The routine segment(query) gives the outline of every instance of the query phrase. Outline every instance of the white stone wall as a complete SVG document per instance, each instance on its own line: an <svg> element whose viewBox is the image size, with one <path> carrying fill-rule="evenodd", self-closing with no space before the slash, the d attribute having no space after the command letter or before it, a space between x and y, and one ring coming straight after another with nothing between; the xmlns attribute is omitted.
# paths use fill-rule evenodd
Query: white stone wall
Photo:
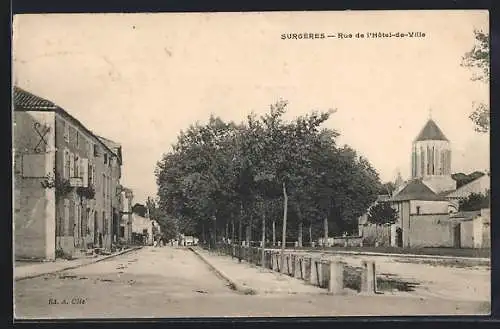
<svg viewBox="0 0 500 329"><path fill-rule="evenodd" d="M447 201L432 201L414 200L410 200L410 215L417 214L417 207L420 207L419 212L420 215L429 214L448 214L448 210L449 202Z"/></svg>

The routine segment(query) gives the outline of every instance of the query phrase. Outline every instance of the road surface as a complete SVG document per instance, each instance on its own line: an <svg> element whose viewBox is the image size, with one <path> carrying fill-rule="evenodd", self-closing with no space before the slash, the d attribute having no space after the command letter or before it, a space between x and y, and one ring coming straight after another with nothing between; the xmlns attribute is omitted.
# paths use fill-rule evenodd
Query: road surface
<svg viewBox="0 0 500 329"><path fill-rule="evenodd" d="M475 302L438 300L412 297L368 296L331 296L324 294L313 295L289 294L244 295L231 290L225 281L218 277L201 259L188 249L168 247L158 248L149 247L100 262L59 273L15 282L15 317L19 319L70 318L130 318L214 316L317 316L350 315L416 315L439 314L474 314L487 312L488 304Z"/></svg>

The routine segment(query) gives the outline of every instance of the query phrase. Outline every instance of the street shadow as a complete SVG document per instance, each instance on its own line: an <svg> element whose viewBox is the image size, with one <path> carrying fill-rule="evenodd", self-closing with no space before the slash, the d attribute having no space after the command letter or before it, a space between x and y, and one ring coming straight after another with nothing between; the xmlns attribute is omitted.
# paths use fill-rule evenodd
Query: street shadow
<svg viewBox="0 0 500 329"><path fill-rule="evenodd" d="M395 275L386 273L382 273L376 277L377 283L377 290L382 292L385 291L392 291L396 290L402 292L410 292L415 291L415 288L421 284L417 282L408 281L398 277ZM362 273L363 269L361 267L345 266L344 269L344 287L357 291L361 291L361 281Z"/></svg>

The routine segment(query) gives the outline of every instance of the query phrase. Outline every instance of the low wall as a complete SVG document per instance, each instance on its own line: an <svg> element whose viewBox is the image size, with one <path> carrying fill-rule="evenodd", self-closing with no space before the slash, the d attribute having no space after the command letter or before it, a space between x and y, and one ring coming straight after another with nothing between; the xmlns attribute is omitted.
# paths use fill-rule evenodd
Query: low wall
<svg viewBox="0 0 500 329"><path fill-rule="evenodd" d="M474 242L473 221L464 221L459 224L460 226L460 246L463 248L473 248L474 246Z"/></svg>
<svg viewBox="0 0 500 329"><path fill-rule="evenodd" d="M359 236L353 236L349 237L336 237L328 238L327 241L326 245L329 246L340 246L357 247L362 246L363 241L363 237ZM318 243L320 246L324 245L324 239L320 239L319 238Z"/></svg>
<svg viewBox="0 0 500 329"><path fill-rule="evenodd" d="M391 230L390 226L386 225L367 224L362 226L361 230L363 239L363 246L375 246L377 241L379 246L390 246L390 240Z"/></svg>
<svg viewBox="0 0 500 329"><path fill-rule="evenodd" d="M449 218L449 214L437 214L433 215L410 215L409 236L410 247L414 248L431 247L453 247L454 238L453 234L453 225ZM458 235L455 239L461 239Z"/></svg>
<svg viewBox="0 0 500 329"><path fill-rule="evenodd" d="M334 260L308 256L301 253L287 252L282 256L281 251L271 250L265 250L263 254L263 248L224 244L218 246L213 250L220 254L225 254L241 261L243 261L302 280L310 284L318 287L327 289L330 294L342 294L347 287L351 288L346 280L346 274L347 269L346 264L338 259ZM376 279L374 262L368 262L372 266L366 266L367 262L361 261L361 270L362 268L360 291L367 293L376 293ZM353 278L347 278L349 281Z"/></svg>

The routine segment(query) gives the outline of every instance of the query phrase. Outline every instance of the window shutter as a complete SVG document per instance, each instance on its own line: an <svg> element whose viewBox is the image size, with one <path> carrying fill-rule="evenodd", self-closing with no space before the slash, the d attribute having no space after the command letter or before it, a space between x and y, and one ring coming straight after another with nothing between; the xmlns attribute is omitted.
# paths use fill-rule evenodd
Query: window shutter
<svg viewBox="0 0 500 329"><path fill-rule="evenodd" d="M83 187L88 187L89 183L88 160L89 159L83 158L81 160L81 174L83 182Z"/></svg>
<svg viewBox="0 0 500 329"><path fill-rule="evenodd" d="M64 150L63 153L63 178L67 179L68 178L68 174L66 165L67 163L67 157L68 155L66 150Z"/></svg>
<svg viewBox="0 0 500 329"><path fill-rule="evenodd" d="M70 173L70 178L73 178L74 176L74 154L70 152L69 156L70 160L70 171L69 175Z"/></svg>
<svg viewBox="0 0 500 329"><path fill-rule="evenodd" d="M70 212L69 205L69 201L70 200L66 199L64 201L64 217L63 224L61 228L61 231L62 235L68 235L66 229L68 228L69 224L69 216L70 218L69 210Z"/></svg>

